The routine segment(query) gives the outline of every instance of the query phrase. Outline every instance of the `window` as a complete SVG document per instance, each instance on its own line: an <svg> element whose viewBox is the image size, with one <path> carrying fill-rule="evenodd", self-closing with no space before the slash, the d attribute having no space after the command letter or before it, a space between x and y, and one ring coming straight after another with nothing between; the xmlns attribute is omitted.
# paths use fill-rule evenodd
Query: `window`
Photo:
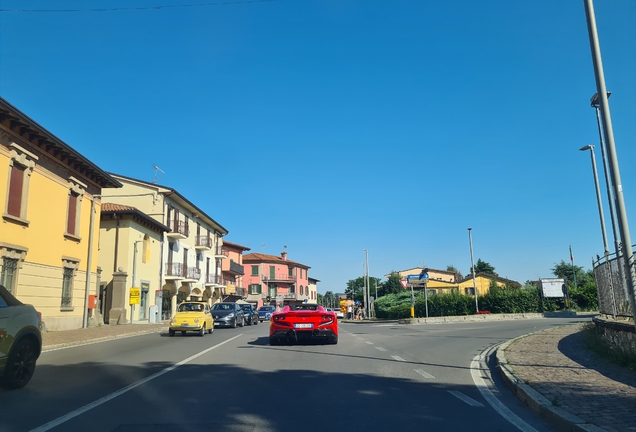
<svg viewBox="0 0 636 432"><path fill-rule="evenodd" d="M27 225L30 223L26 219L27 214L28 192L31 174L38 157L14 143L9 144L10 151L9 181L7 193L6 205L3 216L6 219Z"/></svg>
<svg viewBox="0 0 636 432"><path fill-rule="evenodd" d="M63 272L62 283L61 306L61 311L73 311L73 293L75 272L79 266L79 260L72 258L63 258Z"/></svg>
<svg viewBox="0 0 636 432"><path fill-rule="evenodd" d="M288 270L288 274L290 277L293 276L293 268L289 267Z"/></svg>
<svg viewBox="0 0 636 432"><path fill-rule="evenodd" d="M27 253L27 249L14 245L0 242L0 283L9 291L13 294L16 295L18 285L17 282L19 271Z"/></svg>
<svg viewBox="0 0 636 432"><path fill-rule="evenodd" d="M67 207L67 218L65 236L74 240L82 240L79 236L80 232L80 224L81 204L84 193L87 186L72 176L69 179L69 187Z"/></svg>
<svg viewBox="0 0 636 432"><path fill-rule="evenodd" d="M475 291L474 288L465 288L465 294L468 295L474 295Z"/></svg>
<svg viewBox="0 0 636 432"><path fill-rule="evenodd" d="M248 288L249 290L249 294L260 294L262 293L262 289L261 284L250 284Z"/></svg>
<svg viewBox="0 0 636 432"><path fill-rule="evenodd" d="M14 293L15 289L17 274L19 260L14 258L3 257L2 269L0 273L0 285L3 285L9 292Z"/></svg>
<svg viewBox="0 0 636 432"><path fill-rule="evenodd" d="M270 279L275 279L275 266L270 266L269 268L270 272L269 270L270 275Z"/></svg>
<svg viewBox="0 0 636 432"><path fill-rule="evenodd" d="M62 293L61 308L72 308L72 299L73 295L72 291L73 289L74 269L70 268L63 268L63 280Z"/></svg>
<svg viewBox="0 0 636 432"><path fill-rule="evenodd" d="M304 293L304 289L302 285L300 285L300 295L302 296Z"/></svg>
<svg viewBox="0 0 636 432"><path fill-rule="evenodd" d="M251 268L251 274L252 276L256 276L259 275L259 266L257 265L252 265Z"/></svg>

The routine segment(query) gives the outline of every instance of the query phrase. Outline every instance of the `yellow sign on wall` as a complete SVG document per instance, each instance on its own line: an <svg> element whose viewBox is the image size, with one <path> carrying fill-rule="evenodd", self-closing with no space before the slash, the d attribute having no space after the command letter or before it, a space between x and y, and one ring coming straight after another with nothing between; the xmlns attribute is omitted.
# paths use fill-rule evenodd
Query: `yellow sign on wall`
<svg viewBox="0 0 636 432"><path fill-rule="evenodd" d="M137 288L134 287L130 288L129 304L132 305L141 303L140 302L140 288Z"/></svg>

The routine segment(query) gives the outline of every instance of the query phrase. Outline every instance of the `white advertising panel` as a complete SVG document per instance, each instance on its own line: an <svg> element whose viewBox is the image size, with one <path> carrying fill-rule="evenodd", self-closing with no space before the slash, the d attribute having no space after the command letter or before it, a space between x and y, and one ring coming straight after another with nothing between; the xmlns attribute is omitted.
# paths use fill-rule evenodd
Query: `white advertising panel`
<svg viewBox="0 0 636 432"><path fill-rule="evenodd" d="M542 292L544 297L555 297L559 298L563 297L563 293L562 288L565 283L565 280L560 278L548 278L544 279L540 279Z"/></svg>

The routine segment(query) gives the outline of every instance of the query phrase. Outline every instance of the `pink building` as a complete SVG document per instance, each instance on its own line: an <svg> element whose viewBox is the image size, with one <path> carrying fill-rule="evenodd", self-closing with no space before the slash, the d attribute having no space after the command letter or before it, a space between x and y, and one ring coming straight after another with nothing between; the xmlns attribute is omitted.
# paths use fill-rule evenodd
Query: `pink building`
<svg viewBox="0 0 636 432"><path fill-rule="evenodd" d="M243 252L251 250L249 247L244 246L224 240L222 248L222 253L227 259L222 259L222 281L221 283L224 287L222 294L221 301L229 301L234 302L241 299L246 299L247 291L243 282L244 271L243 260Z"/></svg>
<svg viewBox="0 0 636 432"><path fill-rule="evenodd" d="M248 291L247 302L257 302L258 306L269 304L279 307L295 303L310 302L315 295L309 288L308 266L287 259L287 252L282 252L280 257L259 253L253 253L242 256L245 269L243 281Z"/></svg>

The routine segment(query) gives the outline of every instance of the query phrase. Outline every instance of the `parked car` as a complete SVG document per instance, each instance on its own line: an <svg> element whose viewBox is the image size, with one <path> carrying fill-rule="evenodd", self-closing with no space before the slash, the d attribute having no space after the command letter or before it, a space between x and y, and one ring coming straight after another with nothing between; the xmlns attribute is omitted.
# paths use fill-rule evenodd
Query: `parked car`
<svg viewBox="0 0 636 432"><path fill-rule="evenodd" d="M215 326L224 327L243 327L245 323L245 315L239 304L228 302L222 302L220 303L216 303L212 305L212 313Z"/></svg>
<svg viewBox="0 0 636 432"><path fill-rule="evenodd" d="M270 305L264 305L260 307L259 308L257 312L258 312L259 321L262 322L265 320L270 320L271 316L275 311L275 307Z"/></svg>
<svg viewBox="0 0 636 432"><path fill-rule="evenodd" d="M248 303L241 303L240 306L245 316L245 322L248 326L253 324L256 325L259 323L259 318L258 313L253 305Z"/></svg>
<svg viewBox="0 0 636 432"><path fill-rule="evenodd" d="M184 335L189 331L196 331L201 337L207 332L212 334L214 327L214 323L210 309L206 302L190 301L180 303L175 314L169 324L169 336L174 336L178 330Z"/></svg>
<svg viewBox="0 0 636 432"><path fill-rule="evenodd" d="M13 296L4 286L0 285L0 387L8 389L15 389L23 387L29 382L35 372L36 362L42 350L42 342L40 328L41 316L33 306L22 303Z"/></svg>
<svg viewBox="0 0 636 432"><path fill-rule="evenodd" d="M285 306L282 311L273 313L271 319L269 339L271 345L278 345L282 343L305 342L321 342L331 344L337 344L338 340L338 321L335 312L327 310L321 306L316 304L311 304L303 303Z"/></svg>

